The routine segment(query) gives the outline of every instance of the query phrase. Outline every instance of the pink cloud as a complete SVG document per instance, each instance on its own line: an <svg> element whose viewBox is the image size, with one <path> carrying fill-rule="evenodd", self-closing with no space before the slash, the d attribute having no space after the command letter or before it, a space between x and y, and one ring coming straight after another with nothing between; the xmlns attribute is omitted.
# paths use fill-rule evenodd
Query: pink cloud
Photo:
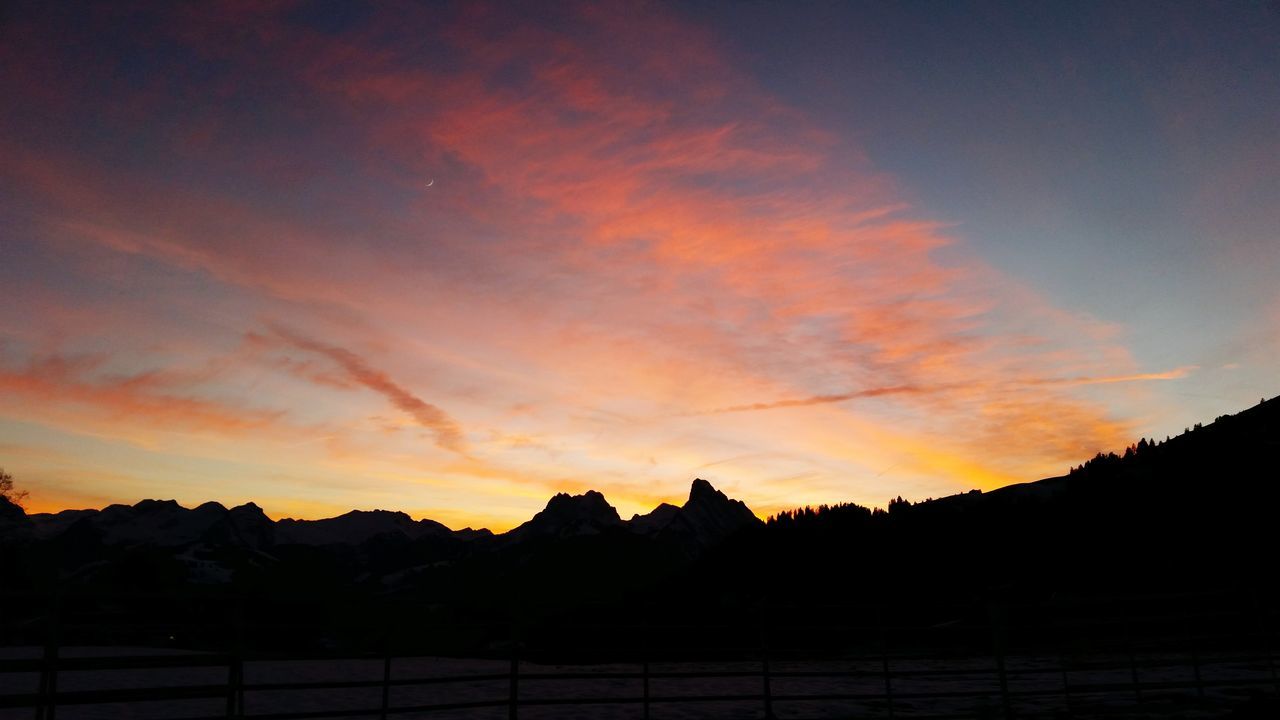
<svg viewBox="0 0 1280 720"><path fill-rule="evenodd" d="M277 11L189 6L168 26L200 56L227 63L235 75L294 93L290 103L311 110L307 130L348 143L281 146L226 135L218 103L170 144L209 174L172 182L49 146L27 149L3 142L0 169L48 207L51 228L68 242L208 277L259 311L229 321L242 334L284 305L293 331L276 331L274 338L311 357L274 366L320 393L370 388L431 433L439 447L479 457L453 459L442 469L493 480L523 473L543 484L610 482L593 475L601 455L630 450L598 440L604 430L719 409L747 424L746 410L828 411L858 431L891 417L899 451L924 457L919 466L965 484L982 464L1001 463L1000 477L1041 470L1130 440L1133 424L1073 392L1081 384L1144 376L1107 329L1087 318L1071 317L964 252L950 225L918 209L855 148L755 86L706 32L659 8L576 8L559 24L504 19L502 6L468 6L430 32L448 51L450 62L426 62L379 42L383 36L418 35L425 29L387 13L353 35L329 38L282 22ZM536 432L563 440L562 475L478 456L522 449L467 447L461 428L484 416L507 438ZM102 387L77 374L11 380L56 402L97 402L105 408L148 402L156 386ZM424 381L419 359L429 356L472 392L465 402L451 395L447 412L408 389ZM177 421L234 429L231 412L194 400ZM834 451L820 428L796 424L797 444L816 456ZM162 93L120 97L124 118L164 105ZM379 368L348 349L380 337ZM225 189L242 183L270 189L261 199ZM517 419L499 410L517 403L535 410ZM693 466L723 448L688 451ZM656 429L643 441L681 445Z"/></svg>

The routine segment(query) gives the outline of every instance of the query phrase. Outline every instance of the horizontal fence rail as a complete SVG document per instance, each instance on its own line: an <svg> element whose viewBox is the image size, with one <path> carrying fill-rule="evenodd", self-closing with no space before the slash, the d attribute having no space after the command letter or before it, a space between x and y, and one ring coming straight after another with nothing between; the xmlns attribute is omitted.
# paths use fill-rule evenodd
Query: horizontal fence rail
<svg viewBox="0 0 1280 720"><path fill-rule="evenodd" d="M284 720L308 718L371 717L483 708L591 705L645 705L728 702L762 703L860 701L896 701L958 699L990 699L1001 692L993 690L906 691L887 688L888 692L749 693L616 695L577 697L523 697L495 696L489 699L428 704L372 706L326 710L248 713L238 706L230 713L215 716L265 720ZM37 717L51 717L51 709L60 706L225 698L230 694L263 691L292 691L447 685L451 683L510 682L512 673L500 673L389 680L224 684L7 694L0 696L0 708L31 708L45 711ZM880 673L840 671L773 671L767 675L761 671L583 672L554 673L517 671L519 682L582 680L619 680L650 681L662 679L784 678L829 679L856 677L880 677ZM1276 688L1274 678L1230 678L1213 680L1074 683L1063 687L1003 691L1007 699L1096 694L1112 695L1161 690L1205 690L1215 688ZM981 671L891 671L886 678L920 678L975 674ZM1020 671L1016 674L1053 676L1062 672L1061 667ZM912 713L909 717L936 718L944 715ZM169 669L184 666L168 663ZM110 667L101 661L95 667ZM209 667L203 663L193 667Z"/></svg>

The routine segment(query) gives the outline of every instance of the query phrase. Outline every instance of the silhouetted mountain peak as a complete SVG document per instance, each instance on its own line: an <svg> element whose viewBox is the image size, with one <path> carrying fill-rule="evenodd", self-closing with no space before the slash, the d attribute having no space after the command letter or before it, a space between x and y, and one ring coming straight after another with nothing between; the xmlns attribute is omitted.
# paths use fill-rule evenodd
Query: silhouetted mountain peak
<svg viewBox="0 0 1280 720"><path fill-rule="evenodd" d="M229 512L233 514L246 515L250 515L266 517L265 513L260 506L253 502L248 502L231 508Z"/></svg>
<svg viewBox="0 0 1280 720"><path fill-rule="evenodd" d="M334 519L350 519L354 520L363 518L372 519L379 519L387 522L396 523L409 523L413 521L407 514L401 511L384 510L380 509L368 510L361 510L355 509L341 515Z"/></svg>
<svg viewBox="0 0 1280 720"><path fill-rule="evenodd" d="M194 509L185 508L174 500L146 499L133 505L113 504L99 511L66 511L53 515L43 515L33 519L45 529L40 533L51 535L67 530L74 523L88 523L107 545L151 544L161 546L179 546L197 541L216 523L226 517L227 510L219 503L206 503Z"/></svg>
<svg viewBox="0 0 1280 720"><path fill-rule="evenodd" d="M622 521L617 512L598 491L590 490L580 495L571 495L567 493L558 493L549 500L547 506L530 520L505 535L512 540L522 540L530 537L549 536L565 537L575 535L596 534L609 527L622 526Z"/></svg>
<svg viewBox="0 0 1280 720"><path fill-rule="evenodd" d="M699 478L692 482L689 498L681 509L681 518L687 523L703 543L717 541L747 526L762 524L761 522L742 501L730 498L715 488L707 481Z"/></svg>
<svg viewBox="0 0 1280 720"><path fill-rule="evenodd" d="M692 482L688 499L683 507L687 508L691 506L703 505L708 506L730 506L745 509L746 507L743 502L729 498L725 493L717 489L707 480L697 478Z"/></svg>
<svg viewBox="0 0 1280 720"><path fill-rule="evenodd" d="M250 502L232 508L226 512L224 520L215 525L206 536L207 540L225 537L235 543L251 547L258 548L273 544L275 540L275 524L257 504ZM221 526L226 526L226 535L222 535Z"/></svg>
<svg viewBox="0 0 1280 720"><path fill-rule="evenodd" d="M571 495L567 493L558 493L549 500L544 512L588 517L599 520L607 521L611 518L620 521L617 511L608 503L602 493L594 490L589 490L580 495Z"/></svg>
<svg viewBox="0 0 1280 720"><path fill-rule="evenodd" d="M131 509L140 513L152 513L171 512L185 509L176 500L144 499L132 506ZM115 508L125 509L131 507L123 504L111 505L108 509Z"/></svg>
<svg viewBox="0 0 1280 720"><path fill-rule="evenodd" d="M709 481L699 478L695 478L691 484L690 492L688 502L693 502L701 500L706 501L727 500L727 496L722 492L716 489Z"/></svg>
<svg viewBox="0 0 1280 720"><path fill-rule="evenodd" d="M646 515L635 515L627 524L632 531L645 535L653 535L695 546L705 546L718 542L741 528L761 523L744 503L730 498L703 479L697 478L691 484L688 500L680 508L665 502Z"/></svg>
<svg viewBox="0 0 1280 720"><path fill-rule="evenodd" d="M337 517L317 520L284 519L276 523L276 538L278 543L312 545L349 544L361 544L375 537L384 535L399 536L412 540L429 535L448 535L452 532L440 523L428 520L415 521L405 512L376 509L372 510L353 510Z"/></svg>
<svg viewBox="0 0 1280 720"><path fill-rule="evenodd" d="M634 531L643 534L651 534L660 530L674 520L682 512L680 507L667 503L661 503L652 511L644 515L636 514L627 522L628 526Z"/></svg>

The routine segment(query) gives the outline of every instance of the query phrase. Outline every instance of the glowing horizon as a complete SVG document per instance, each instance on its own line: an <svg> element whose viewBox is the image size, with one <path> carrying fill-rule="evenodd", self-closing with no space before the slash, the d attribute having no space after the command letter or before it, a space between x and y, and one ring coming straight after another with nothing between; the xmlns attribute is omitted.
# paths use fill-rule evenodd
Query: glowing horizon
<svg viewBox="0 0 1280 720"><path fill-rule="evenodd" d="M1009 69L1010 96L962 97L930 85L886 54L880 66L831 55L849 82L820 77L809 67L841 44L818 35L807 56L784 27L773 50L756 41L777 18L758 8L734 17L656 5L523 9L476 5L335 13L304 2L271 6L13 11L0 48L5 96L22 100L0 109L1 274L13 300L0 310L0 462L29 493L32 512L160 498L258 504L272 517L318 518L373 507L499 532L526 520L555 492L600 490L624 517L683 499L692 478L702 476L761 515L808 504L918 499L1058 475L1092 455L1252 405L1280 375L1280 294L1269 281L1280 268L1274 208L1280 207L1280 142L1238 119L1234 93L1191 104L1217 84L1221 52L1260 53L1262 74L1232 92L1265 94L1248 120L1262 126L1279 114L1273 49L1255 37L1168 32L1200 41L1173 79L1143 75L1159 57L1131 57L1148 91L1138 132L1129 106L1100 95L1087 118L1064 118L1058 135L1011 136L1002 116L967 126L975 113L1007 114L1033 126L1036 79ZM1043 72L1069 101L1103 86L1079 56L1081 38L1066 31L1021 72ZM1092 209L1093 185L1140 193L1150 207ZM1118 133L1147 132L1128 157L1094 157ZM936 93L928 119L894 93ZM1130 263L1133 287L1114 281L1115 263ZM1097 166L1062 169L1056 151ZM957 64L959 79L992 77ZM813 34L816 10L794 23ZM1149 159L1185 161L1173 172Z"/></svg>

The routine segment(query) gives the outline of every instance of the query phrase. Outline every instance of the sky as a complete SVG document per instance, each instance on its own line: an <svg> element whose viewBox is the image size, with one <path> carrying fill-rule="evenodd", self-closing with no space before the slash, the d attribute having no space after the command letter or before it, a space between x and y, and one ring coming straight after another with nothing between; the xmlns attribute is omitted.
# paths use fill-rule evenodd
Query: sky
<svg viewBox="0 0 1280 720"><path fill-rule="evenodd" d="M624 517L682 499L700 476L763 515L804 504L922 499L1058 475L1096 453L1171 434L1280 392L1280 6L1275 3L256 3L12 3L0 15L0 463L28 493L29 512L155 499L259 503L272 517L326 518L353 509L397 509L457 526L513 527L557 493L600 489Z"/></svg>

